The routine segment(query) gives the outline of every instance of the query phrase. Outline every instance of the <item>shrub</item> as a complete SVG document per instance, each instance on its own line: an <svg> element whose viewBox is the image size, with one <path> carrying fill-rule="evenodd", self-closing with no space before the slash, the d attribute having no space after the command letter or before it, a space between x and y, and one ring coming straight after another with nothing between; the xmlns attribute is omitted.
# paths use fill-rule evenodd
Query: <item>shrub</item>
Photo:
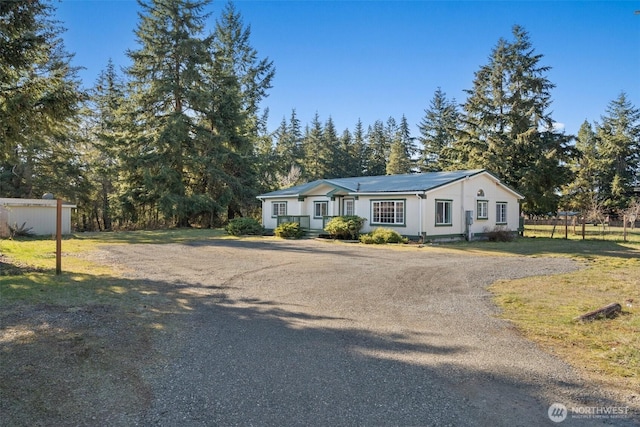
<svg viewBox="0 0 640 427"><path fill-rule="evenodd" d="M226 232L231 235L237 236L242 235L262 235L264 231L263 227L256 219L247 217L243 217L241 218L235 218L230 221L225 228Z"/></svg>
<svg viewBox="0 0 640 427"><path fill-rule="evenodd" d="M26 222L25 222L20 226L18 226L16 222L13 227L9 225L9 230L11 240L12 239L16 237L31 237L35 234L32 231L32 227L26 227Z"/></svg>
<svg viewBox="0 0 640 427"><path fill-rule="evenodd" d="M514 240L514 233L503 227L497 226L490 230L484 228L485 234L488 240L492 242L509 242Z"/></svg>
<svg viewBox="0 0 640 427"><path fill-rule="evenodd" d="M281 224L277 226L274 232L277 237L286 238L298 238L302 237L303 233L299 223L293 222L287 222Z"/></svg>
<svg viewBox="0 0 640 427"><path fill-rule="evenodd" d="M333 239L348 239L355 240L359 237L361 228L362 228L366 219L356 216L339 216L331 219L326 225L324 229Z"/></svg>
<svg viewBox="0 0 640 427"><path fill-rule="evenodd" d="M384 228L377 228L372 232L368 234L364 234L360 236L360 242L367 244L374 244L397 243L407 243L408 239L404 238L397 232L393 230Z"/></svg>

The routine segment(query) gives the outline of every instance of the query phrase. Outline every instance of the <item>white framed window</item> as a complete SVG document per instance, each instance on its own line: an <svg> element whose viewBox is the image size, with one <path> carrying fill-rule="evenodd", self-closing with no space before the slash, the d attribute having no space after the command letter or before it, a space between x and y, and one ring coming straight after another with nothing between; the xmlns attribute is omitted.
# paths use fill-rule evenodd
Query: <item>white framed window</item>
<svg viewBox="0 0 640 427"><path fill-rule="evenodd" d="M314 218L318 219L328 215L328 202L326 201L317 201L315 202L314 203Z"/></svg>
<svg viewBox="0 0 640 427"><path fill-rule="evenodd" d="M354 199L344 199L343 204L343 215L347 216L351 216L355 215L355 203Z"/></svg>
<svg viewBox="0 0 640 427"><path fill-rule="evenodd" d="M488 219L488 201L484 200L478 200L477 203L477 219L481 220L484 219Z"/></svg>
<svg viewBox="0 0 640 427"><path fill-rule="evenodd" d="M436 200L436 226L452 226L452 200Z"/></svg>
<svg viewBox="0 0 640 427"><path fill-rule="evenodd" d="M272 217L283 216L287 214L287 202L272 202L271 207L272 205Z"/></svg>
<svg viewBox="0 0 640 427"><path fill-rule="evenodd" d="M507 222L507 202L497 202L496 205L496 224L506 224Z"/></svg>
<svg viewBox="0 0 640 427"><path fill-rule="evenodd" d="M372 224L399 225L405 225L405 200L375 200L370 203L372 203Z"/></svg>

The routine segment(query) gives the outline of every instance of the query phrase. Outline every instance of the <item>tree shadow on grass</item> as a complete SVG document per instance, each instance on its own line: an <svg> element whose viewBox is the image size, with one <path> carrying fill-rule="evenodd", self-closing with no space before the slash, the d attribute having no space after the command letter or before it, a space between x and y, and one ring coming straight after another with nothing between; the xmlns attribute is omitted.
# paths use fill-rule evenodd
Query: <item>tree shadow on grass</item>
<svg viewBox="0 0 640 427"><path fill-rule="evenodd" d="M250 298L231 298L225 286L180 286L160 280L136 280L73 274L73 279L41 292L43 284L34 282L32 292L42 294L41 301L3 303L0 318L0 412L6 425L393 425L538 425L548 421L546 413L549 402L541 400L543 386L557 387L574 399L590 402L590 395L579 396L581 384L551 378L541 382L516 374L458 365L454 360L475 350L452 342L449 346L418 342L410 333L384 333L344 326L345 319L301 312L279 302ZM620 406L620 402L600 400L599 406Z"/></svg>

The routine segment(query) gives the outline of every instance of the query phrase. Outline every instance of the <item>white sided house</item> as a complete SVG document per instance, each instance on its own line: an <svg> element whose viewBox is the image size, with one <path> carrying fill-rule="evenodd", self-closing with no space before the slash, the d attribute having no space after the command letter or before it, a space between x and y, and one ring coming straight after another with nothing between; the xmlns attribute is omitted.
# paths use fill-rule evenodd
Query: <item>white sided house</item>
<svg viewBox="0 0 640 427"><path fill-rule="evenodd" d="M391 228L405 236L422 239L422 241L478 238L490 230L500 228L517 233L520 229L520 201L524 196L503 184L498 178L483 169L470 170L331 179L323 179L257 196L262 202L262 221L265 229L275 229L277 225L286 222L298 222L306 230L321 230L331 217L343 215L356 215L367 219L361 232L368 232L380 227Z"/></svg>
<svg viewBox="0 0 640 427"><path fill-rule="evenodd" d="M24 224L24 229L30 229L29 232L36 235L51 235L56 234L56 223L57 201L49 199L0 198L0 237L9 237L9 227L21 228ZM77 206L63 201L62 210L62 234L71 234L71 209Z"/></svg>

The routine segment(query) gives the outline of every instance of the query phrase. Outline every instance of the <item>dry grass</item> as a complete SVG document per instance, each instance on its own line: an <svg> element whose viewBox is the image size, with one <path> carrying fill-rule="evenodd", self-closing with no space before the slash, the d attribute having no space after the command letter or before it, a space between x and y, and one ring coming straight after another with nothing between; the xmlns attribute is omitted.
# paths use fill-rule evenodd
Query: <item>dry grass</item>
<svg viewBox="0 0 640 427"><path fill-rule="evenodd" d="M540 276L496 283L489 289L494 293L496 302L502 309L502 317L511 321L529 338L540 344L544 349L558 355L596 380L635 393L640 389L640 246L636 244L620 245L609 242L574 242L579 245L575 253L569 254L558 251L556 255L571 256L588 263L586 268L573 273L550 277ZM623 308L622 314L615 318L583 323L574 320L577 316L614 302L620 303ZM537 239L544 248L540 251L553 252L554 246L567 249L567 244L546 239ZM630 299L634 300L630 307L624 302Z"/></svg>

